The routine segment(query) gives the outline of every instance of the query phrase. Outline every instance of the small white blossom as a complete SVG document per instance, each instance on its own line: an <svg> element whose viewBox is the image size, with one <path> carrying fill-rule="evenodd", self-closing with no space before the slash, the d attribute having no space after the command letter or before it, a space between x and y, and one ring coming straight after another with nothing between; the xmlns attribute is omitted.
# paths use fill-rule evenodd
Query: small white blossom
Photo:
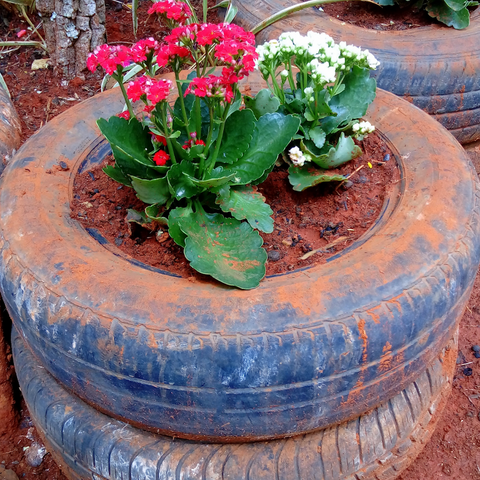
<svg viewBox="0 0 480 480"><path fill-rule="evenodd" d="M284 79L288 78L289 73L287 73L289 72L285 69L281 71L280 76Z"/></svg>
<svg viewBox="0 0 480 480"><path fill-rule="evenodd" d="M372 133L375 129L375 125L374 127L370 122L366 121L362 121L358 123L357 123L352 126L352 129L354 133L355 138L361 139L368 134Z"/></svg>
<svg viewBox="0 0 480 480"><path fill-rule="evenodd" d="M299 147L295 146L289 150L289 155L290 159L295 166L302 166L304 165L306 161L311 161L311 156L309 155L307 156L303 154Z"/></svg>

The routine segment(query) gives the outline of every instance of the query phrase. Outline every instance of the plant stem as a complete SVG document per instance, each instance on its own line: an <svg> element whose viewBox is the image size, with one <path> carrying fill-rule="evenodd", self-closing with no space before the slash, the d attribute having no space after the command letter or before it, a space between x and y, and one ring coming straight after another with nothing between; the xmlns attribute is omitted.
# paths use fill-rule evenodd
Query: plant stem
<svg viewBox="0 0 480 480"><path fill-rule="evenodd" d="M190 137L190 130L189 121L186 110L184 100L182 86L181 82L180 84L179 71L175 69L175 76L178 94L178 98L180 103L183 117L187 131L187 132Z"/></svg>
<svg viewBox="0 0 480 480"><path fill-rule="evenodd" d="M218 155L220 149L221 143L223 136L225 124L228 117L228 112L230 108L230 104L227 104L224 111L224 117L222 122L220 126L219 133L216 142L215 149L214 153L207 170L207 173L211 173L211 172L215 166L215 165Z"/></svg>
<svg viewBox="0 0 480 480"><path fill-rule="evenodd" d="M293 77L292 71L291 58L289 58L288 65L287 64L288 78L289 82L292 93L294 93L296 89L295 84Z"/></svg>
<svg viewBox="0 0 480 480"><path fill-rule="evenodd" d="M128 97L124 86L123 80L123 76L117 69L117 72L112 74L111 76L116 80L119 86L125 101L128 110L130 114L130 118L134 118L135 116L131 103Z"/></svg>
<svg viewBox="0 0 480 480"><path fill-rule="evenodd" d="M47 50L46 43L45 41L37 29L31 21L28 16L23 5L19 5L22 15L33 30L38 36L41 39L42 47L46 52Z"/></svg>
<svg viewBox="0 0 480 480"><path fill-rule="evenodd" d="M161 110L163 127L165 133L165 137L167 144L167 145L172 163L172 164L176 164L177 163L173 146L171 142L171 140L168 135L167 121L166 108L166 101L162 102Z"/></svg>
<svg viewBox="0 0 480 480"><path fill-rule="evenodd" d="M207 18L208 4L208 0L203 0L203 23L207 23Z"/></svg>
<svg viewBox="0 0 480 480"><path fill-rule="evenodd" d="M345 0L309 0L309 1L289 7L285 8L254 26L251 30L252 33L256 34L265 28L278 21L290 14L311 7L324 4L340 2L341 1L347 1ZM376 3L371 0L359 0L364 1L371 3Z"/></svg>

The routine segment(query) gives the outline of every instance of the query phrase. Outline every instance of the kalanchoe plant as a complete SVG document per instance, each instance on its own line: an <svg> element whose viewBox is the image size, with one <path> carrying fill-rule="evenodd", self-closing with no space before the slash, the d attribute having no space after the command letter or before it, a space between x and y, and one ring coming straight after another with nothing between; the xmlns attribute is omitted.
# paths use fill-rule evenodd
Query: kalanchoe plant
<svg viewBox="0 0 480 480"><path fill-rule="evenodd" d="M288 32L281 35L278 40L273 40L257 48L259 55L257 66L269 88L261 91L247 104L260 119L265 112L280 112L293 115L301 120L300 130L287 150L289 159L292 164L289 169L289 179L295 190L300 191L323 182L345 180L342 175L333 175L327 171L361 155L361 149L354 142L354 138L361 139L375 128L367 122L358 120L366 113L369 104L375 99L376 83L370 76L370 70L375 69L379 64L373 55L367 51L341 42L337 45L331 37L323 33L309 32L304 36L296 32Z"/></svg>
<svg viewBox="0 0 480 480"><path fill-rule="evenodd" d="M254 45L254 36L236 25L187 23L189 10L181 4L175 11L180 14L167 20L178 23L162 45L152 39L142 40L130 48L106 46L99 47L90 57L88 67L94 70L99 64L119 82L127 107L124 112L107 120L99 119L98 126L111 145L116 165L104 168L105 173L117 181L135 189L137 197L148 205L143 212L129 211L129 218L142 223L163 225L176 243L184 248L184 253L193 268L226 284L245 289L254 288L265 275L266 251L262 248L263 240L255 229L268 233L273 231L272 211L254 185L264 179L299 128L300 119L280 112L271 112L257 119L251 109L240 109L242 101L237 82L253 70L257 55ZM140 66L145 74L123 87L125 68L133 62ZM174 80L153 77L156 66L170 66L174 73ZM180 70L192 65L195 69L186 81L181 79ZM170 101L176 88L178 96L173 105ZM140 110L131 103L137 101L143 106ZM168 16L173 10L162 12L154 10ZM212 70L222 64L223 69Z"/></svg>

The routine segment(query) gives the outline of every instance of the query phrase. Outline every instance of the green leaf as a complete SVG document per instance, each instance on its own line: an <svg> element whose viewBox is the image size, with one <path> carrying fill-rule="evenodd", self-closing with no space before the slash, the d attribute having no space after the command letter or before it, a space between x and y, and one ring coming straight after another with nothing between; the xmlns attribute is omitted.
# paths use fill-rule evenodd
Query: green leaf
<svg viewBox="0 0 480 480"><path fill-rule="evenodd" d="M129 177L123 174L120 168L115 168L114 166L108 165L107 166L103 168L103 172L109 176L111 178L117 182L127 186L131 186L131 181Z"/></svg>
<svg viewBox="0 0 480 480"><path fill-rule="evenodd" d="M376 0L375 3L376 3L383 6L388 6L395 5L395 4L394 0Z"/></svg>
<svg viewBox="0 0 480 480"><path fill-rule="evenodd" d="M452 26L456 29L463 29L469 26L470 22L470 15L467 8L462 8L461 10L457 11L452 10L443 0L436 0L427 2L426 10L430 16L436 18L441 22L448 26Z"/></svg>
<svg viewBox="0 0 480 480"><path fill-rule="evenodd" d="M249 184L262 176L266 170L270 169L275 162L278 156L287 146L299 128L300 120L294 116L277 113L272 113L262 116L257 122L251 142L249 147L241 158L231 165L225 166L224 171L225 176L235 172L236 174L236 184L241 185Z"/></svg>
<svg viewBox="0 0 480 480"><path fill-rule="evenodd" d="M132 187L135 189L137 197L142 201L149 204L163 204L167 202L171 195L169 190L169 186L166 177L150 180L146 180L132 176Z"/></svg>
<svg viewBox="0 0 480 480"><path fill-rule="evenodd" d="M206 178L202 180L199 180L194 177L190 177L191 182L199 187L210 189L224 185L228 183L235 177L235 173L231 173L230 175L226 176L222 175L223 171L223 167L216 167L211 173L210 177Z"/></svg>
<svg viewBox="0 0 480 480"><path fill-rule="evenodd" d="M292 165L289 168L289 181L295 191L302 191L308 188L325 182L336 181L342 181L346 179L346 176L335 174L329 174L327 170L322 170L317 168L311 164L305 164L304 166L300 167Z"/></svg>
<svg viewBox="0 0 480 480"><path fill-rule="evenodd" d="M252 110L255 115L257 119L268 113L273 113L277 111L280 105L280 100L274 95L273 95L269 89L261 89L254 98L246 96L244 98L246 108Z"/></svg>
<svg viewBox="0 0 480 480"><path fill-rule="evenodd" d="M149 158L148 155L152 148L151 136L148 130L135 118L128 120L116 116L112 116L108 120L101 118L96 122L102 133L113 147L114 146L126 156L143 164L148 166L155 165Z"/></svg>
<svg viewBox="0 0 480 480"><path fill-rule="evenodd" d="M252 139L256 124L255 116L251 110L245 109L234 113L228 118L225 124L223 138L218 157L218 162L231 164L241 157L247 149Z"/></svg>
<svg viewBox="0 0 480 480"><path fill-rule="evenodd" d="M332 132L343 123L364 116L370 103L374 100L376 92L376 80L370 77L370 69L354 66L351 72L346 75L344 79L345 89L340 93L332 98L329 103L330 109L338 115L336 116L329 116L320 120L320 125L327 135Z"/></svg>
<svg viewBox="0 0 480 480"><path fill-rule="evenodd" d="M316 163L320 168L327 169L335 168L342 164L347 162L361 155L362 151L359 146L356 145L351 137L345 137L344 133L342 132L336 146L331 148L327 153L320 155L315 155L307 148L303 142L301 142L301 150L308 153L312 156L312 161Z"/></svg>
<svg viewBox="0 0 480 480"><path fill-rule="evenodd" d="M202 190L192 182L191 177L194 177L196 169L194 164L187 160L182 160L181 164L174 164L169 170L167 174L167 178L171 193L174 195L177 200L184 198L191 198Z"/></svg>
<svg viewBox="0 0 480 480"><path fill-rule="evenodd" d="M444 0L446 5L451 9L457 12L465 8L465 1L463 0Z"/></svg>
<svg viewBox="0 0 480 480"><path fill-rule="evenodd" d="M183 218L189 217L193 212L192 208L189 206L185 207L178 207L170 211L168 218L169 236L180 246L185 248L185 240L186 236L180 228L179 221Z"/></svg>
<svg viewBox="0 0 480 480"><path fill-rule="evenodd" d="M257 191L256 187L246 186L239 186L241 187L226 188L222 190L217 198L216 202L225 213L229 213L238 220L246 219L252 228L260 230L266 233L273 233L273 220L271 216L273 212L268 204L265 203L265 197Z"/></svg>
<svg viewBox="0 0 480 480"><path fill-rule="evenodd" d="M166 225L168 224L168 219L159 214L162 213L166 210L165 209L162 204L155 204L149 206L145 208L145 214L148 218L157 222L161 224Z"/></svg>
<svg viewBox="0 0 480 480"><path fill-rule="evenodd" d="M318 126L315 127L310 129L308 133L310 138L314 143L317 148L321 148L324 146L326 138L326 133Z"/></svg>
<svg viewBox="0 0 480 480"><path fill-rule="evenodd" d="M140 225L144 225L153 222L150 218L149 219L145 213L145 212L134 210L136 209L127 209L127 212L126 221L132 223L136 223Z"/></svg>
<svg viewBox="0 0 480 480"><path fill-rule="evenodd" d="M248 223L225 217L221 214L207 214L201 210L179 220L180 227L187 236L185 240L185 255L193 268L201 273L209 275L223 283L243 289L251 289L256 287L265 275L265 263L268 256L262 247L263 241L259 234L251 228Z"/></svg>

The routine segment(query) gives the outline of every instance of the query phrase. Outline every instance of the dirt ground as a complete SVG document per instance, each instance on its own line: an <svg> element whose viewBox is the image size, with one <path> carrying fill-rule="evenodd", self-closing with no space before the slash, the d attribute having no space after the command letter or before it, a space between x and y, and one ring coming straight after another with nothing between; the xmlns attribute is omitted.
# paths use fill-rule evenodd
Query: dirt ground
<svg viewBox="0 0 480 480"><path fill-rule="evenodd" d="M450 479L461 480L480 479L480 358L475 357L472 346L480 344L480 278L477 278L473 293L461 323L460 338L460 350L452 395L432 438L415 462L398 480L433 480ZM98 92L102 74L86 72L85 76L62 84L55 76L51 69L31 71L32 60L44 57L42 51L31 48L23 48L12 52L5 48L0 53L0 72L4 77L22 122L23 138L26 139L52 118L78 102ZM18 391L17 403L20 414L19 428L6 437L0 439L0 479L51 480L61 480L65 478L59 471L50 454L44 452ZM107 1L107 30L109 42L132 42L131 12L118 1ZM18 31L27 27L15 17L11 18L0 11L0 39L5 40L14 40ZM142 0L140 6L139 38L152 35L157 36L156 24L144 14L150 2ZM473 146L468 152L480 174L480 146Z"/></svg>

